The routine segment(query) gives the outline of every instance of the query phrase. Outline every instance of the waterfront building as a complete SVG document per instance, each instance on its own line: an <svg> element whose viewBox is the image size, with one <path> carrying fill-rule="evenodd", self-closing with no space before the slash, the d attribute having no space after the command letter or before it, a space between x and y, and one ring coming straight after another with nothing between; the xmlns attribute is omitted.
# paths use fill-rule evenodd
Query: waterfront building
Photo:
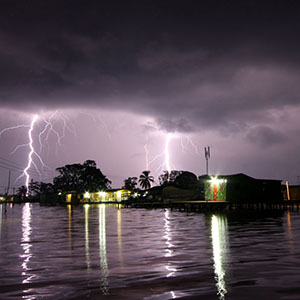
<svg viewBox="0 0 300 300"><path fill-rule="evenodd" d="M214 176L208 176L206 175L199 177L199 181L204 189L205 201L226 201L234 203L243 202L271 202L273 203L282 201L283 199L281 191L281 180L256 179L244 174L240 173L238 174Z"/></svg>
<svg viewBox="0 0 300 300"><path fill-rule="evenodd" d="M76 193L70 193L66 194L66 202L69 203L75 204L84 203L92 203L113 202L119 202L128 200L129 198L134 196L134 192L130 190L124 189L110 189L106 191L101 191L93 193L86 192L82 194Z"/></svg>

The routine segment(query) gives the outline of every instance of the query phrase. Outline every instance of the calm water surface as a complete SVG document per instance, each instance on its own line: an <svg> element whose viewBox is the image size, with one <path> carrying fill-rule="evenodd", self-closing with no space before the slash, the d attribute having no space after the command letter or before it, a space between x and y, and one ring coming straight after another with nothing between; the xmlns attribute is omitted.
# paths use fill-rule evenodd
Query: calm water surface
<svg viewBox="0 0 300 300"><path fill-rule="evenodd" d="M292 212L236 212L212 214L186 213L168 210L119 209L113 206L103 205L93 205L57 207L42 207L37 204L27 204L21 205L0 205L0 299L91 299L220 299L300 299L300 214Z"/></svg>

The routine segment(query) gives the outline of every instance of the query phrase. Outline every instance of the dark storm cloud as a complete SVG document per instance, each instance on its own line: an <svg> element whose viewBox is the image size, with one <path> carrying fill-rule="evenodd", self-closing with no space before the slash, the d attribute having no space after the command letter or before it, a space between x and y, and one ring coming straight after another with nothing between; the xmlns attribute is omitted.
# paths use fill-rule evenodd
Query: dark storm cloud
<svg viewBox="0 0 300 300"><path fill-rule="evenodd" d="M167 131L190 131L200 128L216 128L230 132L246 128L248 123L262 121L269 110L299 105L299 33L300 29L299 6L296 1L209 1L131 1L103 3L96 1L29 1L23 2L10 0L1 2L0 23L0 99L2 107L29 110L47 108L72 107L94 107L124 110L152 116L157 120L157 127ZM257 135L271 137L265 131Z"/></svg>
<svg viewBox="0 0 300 300"><path fill-rule="evenodd" d="M192 128L185 119L172 120L166 119L157 119L157 124L159 128L160 129L169 132L191 132L192 130Z"/></svg>
<svg viewBox="0 0 300 300"><path fill-rule="evenodd" d="M280 132L266 126L260 126L255 128L248 133L247 137L250 141L255 143L261 146L262 147L269 147L276 144L279 144L286 140L286 138L283 133Z"/></svg>

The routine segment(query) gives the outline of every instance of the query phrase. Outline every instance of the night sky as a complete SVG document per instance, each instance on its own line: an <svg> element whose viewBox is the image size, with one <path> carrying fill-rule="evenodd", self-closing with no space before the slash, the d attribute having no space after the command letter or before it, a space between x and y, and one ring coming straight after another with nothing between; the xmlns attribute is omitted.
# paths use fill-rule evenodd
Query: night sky
<svg viewBox="0 0 300 300"><path fill-rule="evenodd" d="M34 147L47 166L43 167L38 158L33 159L43 175L39 177L34 166L30 169L33 180L49 181L55 175L54 168L70 163L82 162L92 158L105 175L112 180L114 187L119 187L127 176L137 176L148 167L156 178L166 168L164 164L166 139L169 135L169 150L171 169L191 171L198 175L205 174L204 146L211 146L210 173L215 174L245 173L253 177L288 180L296 184L300 175L300 98L300 5L298 1L130 1L30 1L0 0L0 129L21 124L28 125L35 114L40 116L33 130ZM29 148L24 146L12 153L17 145L28 143L28 126L3 132L0 138L0 193L7 184L8 170L12 171L12 186L24 185L24 178L14 182L27 163ZM48 123L52 123L41 136L39 144L39 135Z"/></svg>

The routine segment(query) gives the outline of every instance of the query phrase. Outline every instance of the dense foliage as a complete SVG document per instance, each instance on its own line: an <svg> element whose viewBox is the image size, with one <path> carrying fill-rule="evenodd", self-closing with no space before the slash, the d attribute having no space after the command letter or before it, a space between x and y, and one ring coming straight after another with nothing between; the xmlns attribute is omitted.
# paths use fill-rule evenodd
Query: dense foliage
<svg viewBox="0 0 300 300"><path fill-rule="evenodd" d="M77 164L65 165L64 167L60 167L56 169L60 174L54 178L53 182L55 190L62 192L75 192L82 193L86 191L91 192L96 192L100 190L105 190L110 188L111 181L96 167L96 162L92 160L88 160L81 164Z"/></svg>
<svg viewBox="0 0 300 300"><path fill-rule="evenodd" d="M124 180L124 185L121 187L124 189L131 190L135 190L137 185L137 177L128 177L128 178Z"/></svg>
<svg viewBox="0 0 300 300"><path fill-rule="evenodd" d="M159 176L159 181L161 186L165 186L170 185L188 189L197 187L198 182L197 177L196 175L190 172L186 171L182 171L172 170L171 172L165 171L164 172L164 173Z"/></svg>

